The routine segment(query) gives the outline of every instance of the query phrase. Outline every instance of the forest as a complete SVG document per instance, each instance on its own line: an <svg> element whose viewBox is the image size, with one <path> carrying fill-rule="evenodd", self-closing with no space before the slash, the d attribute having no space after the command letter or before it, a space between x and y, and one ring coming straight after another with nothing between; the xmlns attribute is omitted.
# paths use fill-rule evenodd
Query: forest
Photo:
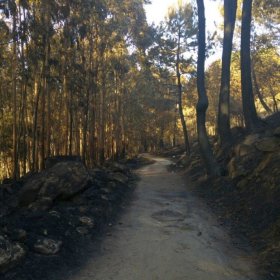
<svg viewBox="0 0 280 280"><path fill-rule="evenodd" d="M0 178L18 178L29 172L44 169L44 158L60 155L79 155L88 166L102 163L106 160L133 156L142 151L153 151L183 143L190 154L190 142L197 140L197 132L203 144L207 161L211 160L211 153L206 134L219 136L221 145L230 144L230 128L238 126L251 130L262 124L260 119L279 111L279 12L277 1L246 1L241 11L241 1L225 1L225 7L220 10L224 16L225 36L220 36L223 27L219 27L204 38L203 5L202 0L171 8L166 18L159 26L148 25L144 8L148 1L86 1L72 0L54 1L2 0L1 4L0 91ZM212 55L221 43L223 47L223 57L211 63L204 74L204 58ZM196 110L199 117L196 124ZM199 30L201 37L196 37Z"/></svg>
<svg viewBox="0 0 280 280"><path fill-rule="evenodd" d="M156 279L167 280L182 279L217 280L280 279L280 168L280 9L278 0L181 0L169 7L163 21L151 24L147 17L147 8L154 0L0 0L0 279L11 280L96 279L135 280ZM209 5L219 6L219 17L223 20L209 29Z"/></svg>

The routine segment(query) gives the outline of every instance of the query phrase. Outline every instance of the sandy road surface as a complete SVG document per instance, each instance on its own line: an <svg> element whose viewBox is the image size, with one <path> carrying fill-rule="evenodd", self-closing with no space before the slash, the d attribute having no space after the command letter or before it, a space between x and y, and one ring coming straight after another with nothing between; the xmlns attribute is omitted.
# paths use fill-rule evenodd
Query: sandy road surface
<svg viewBox="0 0 280 280"><path fill-rule="evenodd" d="M164 280L245 280L249 279L257 280L251 258L246 253L234 248L230 243L230 239L226 232L220 227L216 219L200 201L189 194L181 176L167 172L166 167L169 163L167 159L155 158L156 163L142 168L138 172L141 178L130 206L120 219L118 224L113 226L111 234L104 239L100 246L98 254L94 255L80 271L69 271L69 275L64 279L75 280Z"/></svg>

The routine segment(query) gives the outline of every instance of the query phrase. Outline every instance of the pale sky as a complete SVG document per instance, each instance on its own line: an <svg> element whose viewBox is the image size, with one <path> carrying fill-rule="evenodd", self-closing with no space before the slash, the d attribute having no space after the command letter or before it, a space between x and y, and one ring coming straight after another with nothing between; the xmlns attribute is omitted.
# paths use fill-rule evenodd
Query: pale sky
<svg viewBox="0 0 280 280"><path fill-rule="evenodd" d="M173 5L177 5L178 0L151 0L152 4L146 5L145 7L147 19L148 23L152 24L153 22L157 25L161 21L165 19L163 18L167 15L168 7ZM206 27L206 29L212 33L215 31L219 31L219 27L223 22L223 18L220 13L218 8L221 1L206 0L204 1L205 5ZM219 58L221 58L221 49L217 49L213 55L207 59L206 64L207 65ZM188 1L186 0L182 0L183 3Z"/></svg>
<svg viewBox="0 0 280 280"><path fill-rule="evenodd" d="M152 0L152 4L146 5L145 8L148 22L150 23L155 22L153 23L158 24L162 19L163 21L168 11L168 7L178 4L178 0ZM220 25L223 20L219 12L218 8L220 1L206 0L205 1L205 10L208 29L216 28L215 27L215 22ZM183 2L188 2L185 0L185 1L183 0Z"/></svg>

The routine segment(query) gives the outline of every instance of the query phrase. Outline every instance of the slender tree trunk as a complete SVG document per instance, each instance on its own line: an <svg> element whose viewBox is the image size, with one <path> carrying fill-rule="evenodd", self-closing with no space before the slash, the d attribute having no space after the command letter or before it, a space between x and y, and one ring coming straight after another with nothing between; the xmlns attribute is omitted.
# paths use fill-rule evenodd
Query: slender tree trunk
<svg viewBox="0 0 280 280"><path fill-rule="evenodd" d="M27 79L25 79L23 93L23 110L22 119L22 123L23 131L22 129L23 139L23 175L25 175L27 171L27 149L28 151L27 142L27 107L26 103L27 99Z"/></svg>
<svg viewBox="0 0 280 280"><path fill-rule="evenodd" d="M23 76L21 84L22 105L21 112L21 130L20 135L23 139L22 140L22 149L23 154L22 156L23 164L23 168L22 172L24 176L26 174L27 166L27 151L28 149L27 136L27 91L28 77L26 76L25 69L25 60L26 62L25 55L25 45L22 39L21 41L21 71L24 73ZM19 11L19 14L21 14L21 11ZM24 18L25 20L25 15Z"/></svg>
<svg viewBox="0 0 280 280"><path fill-rule="evenodd" d="M90 118L89 137L89 162L91 167L93 167L95 163L96 150L95 132L96 115L95 114L95 100L93 94L91 94L90 103Z"/></svg>
<svg viewBox="0 0 280 280"><path fill-rule="evenodd" d="M17 52L16 37L17 39L16 32L16 15L13 15L13 41L14 39L13 46L13 53L12 74L12 82L13 102L13 179L15 180L18 178L19 174L18 175L19 170L18 161L18 141L17 136L18 138L17 127L17 78L16 74L17 64Z"/></svg>
<svg viewBox="0 0 280 280"><path fill-rule="evenodd" d="M183 130L184 140L185 150L187 155L191 154L190 153L190 149L189 140L188 134L187 127L183 111L182 100L182 87L180 75L180 73L178 77L178 73L177 72L177 76L178 100L178 109L182 126Z"/></svg>
<svg viewBox="0 0 280 280"><path fill-rule="evenodd" d="M121 77L121 96L122 98L120 100L120 117L121 135L121 143L122 147L121 152L121 158L125 158L126 154L126 138L125 123L124 106L125 103L123 99L125 98L125 92L124 77Z"/></svg>
<svg viewBox="0 0 280 280"><path fill-rule="evenodd" d="M260 124L259 118L258 118L254 101L251 72L251 59L250 52L251 54L250 43L251 22L252 16L252 0L243 0L242 15L241 40L241 81L242 95L243 111L245 123L246 128L251 131L257 128Z"/></svg>
<svg viewBox="0 0 280 280"><path fill-rule="evenodd" d="M106 101L106 75L104 67L105 67L103 62L103 66L101 72L102 77L101 78L101 82L100 109L100 128L99 153L99 160L101 164L103 164L105 159L105 127L106 107L105 105Z"/></svg>
<svg viewBox="0 0 280 280"><path fill-rule="evenodd" d="M224 0L224 35L223 44L222 67L220 93L219 99L218 120L218 133L220 138L221 146L225 146L231 142L230 117L230 68L231 62L232 46L233 38L236 16L237 4L237 0Z"/></svg>
<svg viewBox="0 0 280 280"><path fill-rule="evenodd" d="M86 163L86 159L87 141L87 137L89 114L89 88L87 88L86 98L86 102L85 107L83 119L83 132L82 149L82 159L84 163Z"/></svg>
<svg viewBox="0 0 280 280"><path fill-rule="evenodd" d="M274 112L278 112L279 111L277 102L276 97L276 95L270 83L269 84L270 93L271 95L273 100L274 106Z"/></svg>
<svg viewBox="0 0 280 280"><path fill-rule="evenodd" d="M40 90L38 84L38 78L36 74L35 74L34 87L34 94L35 100L34 105L33 122L32 141L32 171L35 171L36 167L37 158L36 157L37 136L37 131L38 115L38 111L40 96ZM36 73L36 69L35 72Z"/></svg>
<svg viewBox="0 0 280 280"><path fill-rule="evenodd" d="M40 143L39 164L39 168L40 170L44 169L45 150L45 117L46 93L45 88L46 90L46 84L47 82L44 76L43 82L43 86L41 102L41 124L40 139ZM45 69L43 70L45 73ZM46 67L42 67L44 68Z"/></svg>
<svg viewBox="0 0 280 280"><path fill-rule="evenodd" d="M208 106L208 100L205 87L205 51L206 47L205 38L205 17L204 0L197 0L198 12L198 19L199 21L198 25L199 29L198 38L198 51L197 74L198 103L196 107L197 115L197 121L198 139L200 147L201 154L206 166L207 173L211 176L215 176L220 175L221 171L214 157L210 143L208 137L205 124L206 120L206 113Z"/></svg>
<svg viewBox="0 0 280 280"><path fill-rule="evenodd" d="M63 151L64 155L68 155L69 141L69 95L68 97L69 93L68 84L67 80L66 73L64 73L63 78L63 94L66 102L65 103L65 119L66 127L64 141L63 145L64 147Z"/></svg>
<svg viewBox="0 0 280 280"><path fill-rule="evenodd" d="M68 99L69 105L68 104L69 112L68 110L69 117L69 142L68 153L71 157L72 153L73 147L73 93L71 88L69 91L69 101Z"/></svg>
<svg viewBox="0 0 280 280"><path fill-rule="evenodd" d="M261 92L259 86L257 79L256 74L254 67L254 66L253 64L252 71L252 75L255 91L260 101L260 102L267 113L270 114L272 113L272 111L265 102Z"/></svg>
<svg viewBox="0 0 280 280"><path fill-rule="evenodd" d="M46 149L46 156L49 157L50 157L51 153L51 105L50 86L49 87L50 79L50 67L48 62L50 54L50 45L48 45L47 55L46 62L47 60L46 79L46 89L45 87L47 102L47 120L46 127L47 125Z"/></svg>
<svg viewBox="0 0 280 280"><path fill-rule="evenodd" d="M48 94L48 87L49 65L49 53L50 49L49 42L49 6L47 2L46 3L42 2L42 12L45 12L45 14L42 14L42 20L45 27L46 28L45 33L43 36L44 50L43 74L43 86L41 102L41 123L40 156L40 162L39 166L40 170L44 169L45 164L46 148L46 134L45 136L46 128L46 101Z"/></svg>
<svg viewBox="0 0 280 280"><path fill-rule="evenodd" d="M183 130L184 140L185 150L187 155L191 154L190 153L190 149L188 133L184 115L183 111L182 100L182 85L181 81L180 64L180 58L181 44L180 43L181 39L180 30L179 28L178 41L177 51L176 58L176 67L177 85L178 97L179 113L182 126Z"/></svg>

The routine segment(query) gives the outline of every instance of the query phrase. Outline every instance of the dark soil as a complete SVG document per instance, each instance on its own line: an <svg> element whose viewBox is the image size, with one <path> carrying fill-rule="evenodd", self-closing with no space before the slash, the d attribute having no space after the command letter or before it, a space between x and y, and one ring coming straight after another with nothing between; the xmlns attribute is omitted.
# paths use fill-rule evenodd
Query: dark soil
<svg viewBox="0 0 280 280"><path fill-rule="evenodd" d="M59 201L51 210L31 212L29 209L20 209L1 219L0 224L1 233L8 235L10 240L17 239L17 229L24 229L27 233L27 238L23 242L27 250L27 254L23 261L10 270L0 274L0 279L11 280L52 280L65 279L66 272L71 267L75 267L78 269L85 264L91 253L89 244L96 242L101 242L102 238L110 229L113 224L117 222L118 217L129 203L131 194L135 184L136 176L129 172L130 176L129 186L121 184L116 184L113 191L109 193L104 192L102 186L109 182L107 177L101 171L99 179L97 175L98 186L90 187L84 192L67 201ZM31 249L36 241L41 237L46 237L64 242L59 254L51 256L42 255L35 252ZM79 233L76 229L80 226L79 219L82 215L91 218L94 222L94 227L84 234ZM134 161L130 167L136 168L149 162L140 158Z"/></svg>

